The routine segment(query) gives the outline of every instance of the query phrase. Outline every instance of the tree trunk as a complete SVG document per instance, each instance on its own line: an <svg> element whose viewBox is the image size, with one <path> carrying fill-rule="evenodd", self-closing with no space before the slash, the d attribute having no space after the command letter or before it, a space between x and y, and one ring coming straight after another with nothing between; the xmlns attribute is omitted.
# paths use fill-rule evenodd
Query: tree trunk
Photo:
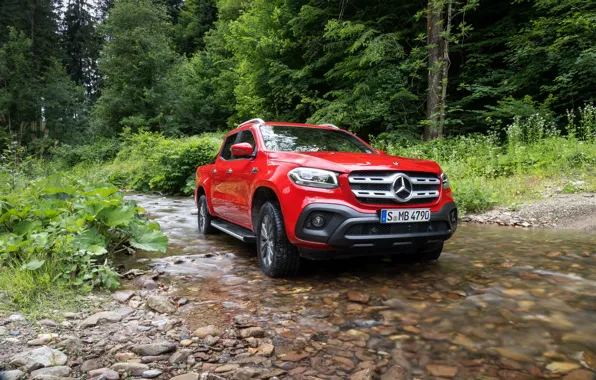
<svg viewBox="0 0 596 380"><path fill-rule="evenodd" d="M427 44L429 48L428 63L428 81L427 104L427 123L424 130L424 140L427 141L441 138L443 133L442 126L440 122L440 114L443 70L441 66L442 60L442 45L441 41L442 23L442 6L439 0L429 0L427 11Z"/></svg>
<svg viewBox="0 0 596 380"><path fill-rule="evenodd" d="M445 128L446 108L447 89L448 81L448 72L450 64L449 53L449 41L451 33L452 5L452 0L448 0L447 8L448 6L446 19L447 23L445 30L443 34L442 55L442 71L441 90L440 109L440 118L441 134Z"/></svg>

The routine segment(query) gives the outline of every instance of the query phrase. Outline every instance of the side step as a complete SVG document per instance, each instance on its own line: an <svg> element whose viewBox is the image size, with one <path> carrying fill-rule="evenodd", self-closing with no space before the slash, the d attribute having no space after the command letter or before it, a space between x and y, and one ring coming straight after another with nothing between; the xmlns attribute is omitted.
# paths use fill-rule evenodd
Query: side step
<svg viewBox="0 0 596 380"><path fill-rule="evenodd" d="M244 242L251 243L256 243L256 237L253 232L247 229L227 221L221 219L211 220L211 226L223 232Z"/></svg>

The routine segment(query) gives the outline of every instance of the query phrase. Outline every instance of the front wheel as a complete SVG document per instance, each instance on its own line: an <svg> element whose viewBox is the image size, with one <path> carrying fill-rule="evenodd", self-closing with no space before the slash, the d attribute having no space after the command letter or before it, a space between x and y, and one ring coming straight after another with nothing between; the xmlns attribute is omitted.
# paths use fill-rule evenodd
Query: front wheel
<svg viewBox="0 0 596 380"><path fill-rule="evenodd" d="M298 272L300 264L300 256L297 248L288 241L286 233L281 210L279 204L270 202L266 202L262 207L260 211L256 230L257 238L257 246L259 262L262 270L266 275L275 278L292 276Z"/></svg>
<svg viewBox="0 0 596 380"><path fill-rule="evenodd" d="M200 233L206 235L215 234L217 230L211 226L211 221L215 219L210 213L208 207L206 197L205 195L201 195L198 202L198 228Z"/></svg>

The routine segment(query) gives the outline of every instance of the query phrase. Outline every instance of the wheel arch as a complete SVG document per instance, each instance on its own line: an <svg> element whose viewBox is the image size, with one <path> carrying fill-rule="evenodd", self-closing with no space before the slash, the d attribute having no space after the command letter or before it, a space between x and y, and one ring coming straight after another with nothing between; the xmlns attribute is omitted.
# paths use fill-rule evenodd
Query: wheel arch
<svg viewBox="0 0 596 380"><path fill-rule="evenodd" d="M251 197L251 201L250 208L251 216L250 214L253 231L255 230L257 223L257 219L261 208L266 202L271 201L279 203L282 208L280 200L276 190L271 186L264 184L260 185L256 186ZM283 214L283 208L282 211Z"/></svg>

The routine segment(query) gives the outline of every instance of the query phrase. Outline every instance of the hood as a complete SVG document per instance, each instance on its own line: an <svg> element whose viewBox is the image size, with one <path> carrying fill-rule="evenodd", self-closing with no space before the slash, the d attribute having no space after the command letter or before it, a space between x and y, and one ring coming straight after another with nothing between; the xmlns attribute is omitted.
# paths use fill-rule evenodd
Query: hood
<svg viewBox="0 0 596 380"><path fill-rule="evenodd" d="M437 163L428 160L414 159L395 156L375 154L359 153L327 152L270 152L268 155L270 160L280 161L295 164L299 166L318 168L345 173L360 170L395 170L425 172L440 174L441 169Z"/></svg>

